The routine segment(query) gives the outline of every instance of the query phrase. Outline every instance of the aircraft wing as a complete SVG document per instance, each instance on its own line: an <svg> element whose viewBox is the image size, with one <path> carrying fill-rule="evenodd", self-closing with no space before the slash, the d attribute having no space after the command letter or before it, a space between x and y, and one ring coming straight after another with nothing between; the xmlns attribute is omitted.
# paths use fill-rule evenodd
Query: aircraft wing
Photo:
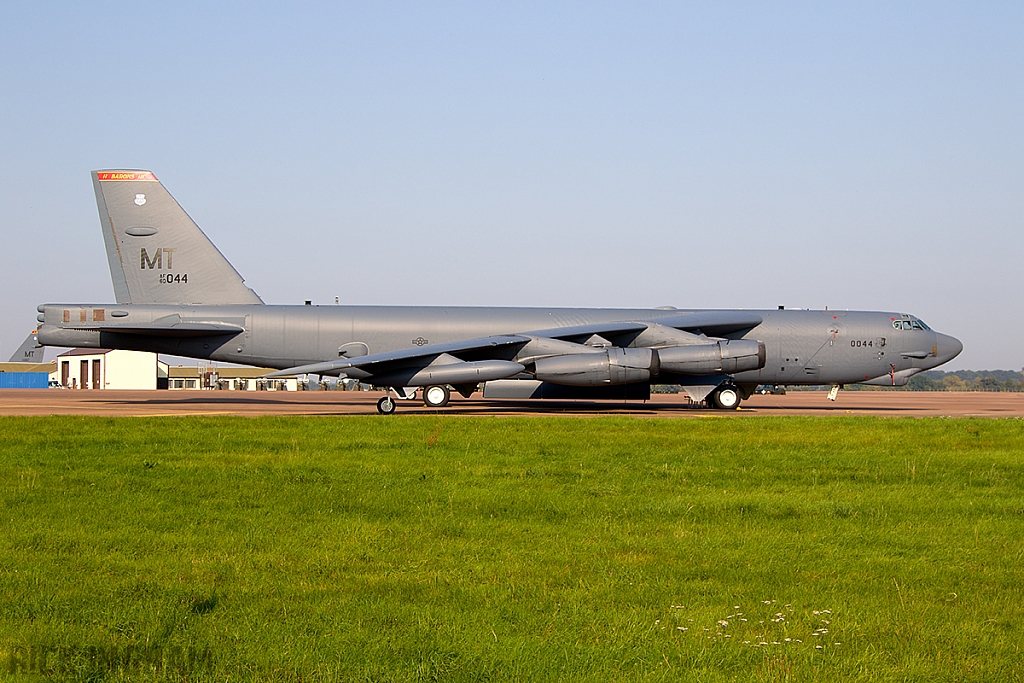
<svg viewBox="0 0 1024 683"><path fill-rule="evenodd" d="M387 375L400 370L412 370L426 368L439 359L443 359L442 365L453 365L460 363L509 362L503 359L494 359L495 355L513 356L516 350L530 341L530 337L519 335L499 335L448 343L436 344L339 360L294 367L267 374L268 378L308 374L342 374L356 378ZM517 363L509 363L509 374L515 374L524 368ZM493 369L497 371L501 366L494 365Z"/></svg>
<svg viewBox="0 0 1024 683"><path fill-rule="evenodd" d="M731 333L750 330L762 323L764 318L754 313L740 310L704 311L668 313L664 316L653 317L648 320L652 322L690 332L698 332L713 337L724 336Z"/></svg>
<svg viewBox="0 0 1024 683"><path fill-rule="evenodd" d="M531 337L538 337L556 339L581 343L593 335L611 338L631 334L635 336L648 328L646 324L634 322L616 322L614 323L601 323L533 331L522 333Z"/></svg>
<svg viewBox="0 0 1024 683"><path fill-rule="evenodd" d="M357 379L371 378L383 384L390 380L399 385L410 385L416 373L427 372L441 383L455 383L465 377L465 381L485 381L485 376L494 379L512 376L525 369L522 365L511 360L520 349L534 339L545 338L580 343L593 336L617 339L639 335L652 323L716 336L753 328L763 321L758 315L741 311L702 311L653 317L648 322L624 321L563 327L505 335L499 335L405 349L288 368L268 374L269 378L309 374L343 375Z"/></svg>
<svg viewBox="0 0 1024 683"><path fill-rule="evenodd" d="M731 333L750 330L762 323L764 319L759 315L746 311L715 311L674 312L635 321L621 322L601 323L524 332L525 335L579 342L581 343L591 336L597 335L611 340L621 337L637 336L648 328L648 322L693 333L702 334L711 337L720 337Z"/></svg>

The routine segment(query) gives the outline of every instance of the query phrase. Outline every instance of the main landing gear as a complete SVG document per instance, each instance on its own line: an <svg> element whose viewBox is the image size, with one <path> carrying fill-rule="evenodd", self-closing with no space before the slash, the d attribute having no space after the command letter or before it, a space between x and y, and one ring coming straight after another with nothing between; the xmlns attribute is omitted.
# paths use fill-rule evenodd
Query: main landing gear
<svg viewBox="0 0 1024 683"><path fill-rule="evenodd" d="M406 388L400 389L389 388L387 394L377 402L377 409L380 414L387 415L393 414L397 408L396 398L391 395L393 391L399 399L410 400L415 398L415 389ZM423 404L429 408L440 408L446 406L450 399L450 388L445 385L434 385L423 388Z"/></svg>
<svg viewBox="0 0 1024 683"><path fill-rule="evenodd" d="M426 387L423 393L423 401L425 406L429 408L440 408L446 406L450 399L450 391L447 386L439 385Z"/></svg>
<svg viewBox="0 0 1024 683"><path fill-rule="evenodd" d="M730 384L723 384L711 392L707 398L708 406L725 410L733 410L738 409L741 401L741 397L739 389L735 386Z"/></svg>

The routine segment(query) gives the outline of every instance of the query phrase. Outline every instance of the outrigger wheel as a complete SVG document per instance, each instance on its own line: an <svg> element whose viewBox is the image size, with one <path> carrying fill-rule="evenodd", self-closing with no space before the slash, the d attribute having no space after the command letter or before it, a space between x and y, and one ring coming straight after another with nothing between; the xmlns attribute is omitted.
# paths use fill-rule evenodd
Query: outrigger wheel
<svg viewBox="0 0 1024 683"><path fill-rule="evenodd" d="M430 408L438 408L446 406L450 399L450 391L447 386L439 385L434 385L426 388L423 393L423 397L424 405Z"/></svg>
<svg viewBox="0 0 1024 683"><path fill-rule="evenodd" d="M714 390L711 395L711 402L714 407L727 410L733 410L738 408L741 401L739 390L734 386L729 384L725 384Z"/></svg>
<svg viewBox="0 0 1024 683"><path fill-rule="evenodd" d="M377 404L377 408L378 412L385 415L389 415L394 413L396 409L396 404L390 395L387 395L380 399Z"/></svg>

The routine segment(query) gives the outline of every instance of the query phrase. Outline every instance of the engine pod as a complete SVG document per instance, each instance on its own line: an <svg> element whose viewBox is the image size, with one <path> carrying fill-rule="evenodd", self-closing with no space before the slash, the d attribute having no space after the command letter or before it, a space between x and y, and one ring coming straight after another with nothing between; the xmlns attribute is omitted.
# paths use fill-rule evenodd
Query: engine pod
<svg viewBox="0 0 1024 683"><path fill-rule="evenodd" d="M720 373L730 374L763 368L766 360L766 352L764 343L756 340L722 340L715 343L672 347L657 350L661 370L678 374L705 375Z"/></svg>
<svg viewBox="0 0 1024 683"><path fill-rule="evenodd" d="M649 381L652 375L657 373L657 355L652 349L642 348L624 348L612 347L597 353L573 354L541 358L534 362L534 376L539 380L556 384L574 386L589 386L618 385Z"/></svg>

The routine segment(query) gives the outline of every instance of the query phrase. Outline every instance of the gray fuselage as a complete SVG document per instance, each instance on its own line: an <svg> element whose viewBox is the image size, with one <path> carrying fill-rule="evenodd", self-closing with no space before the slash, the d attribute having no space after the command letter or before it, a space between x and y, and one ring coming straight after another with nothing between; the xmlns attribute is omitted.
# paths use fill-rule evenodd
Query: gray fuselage
<svg viewBox="0 0 1024 683"><path fill-rule="evenodd" d="M48 304L42 307L40 341L49 345L130 349L282 369L353 356L380 353L479 337L621 321L655 321L692 310L540 308L317 306L273 305L184 306L172 305ZM761 310L745 311L762 319L755 327L714 336L762 341L766 348L766 363L762 369L735 374L735 381L748 384L846 384L886 377L898 378L940 365L958 354L963 347L955 338L930 330L914 317L896 313L852 311ZM240 328L224 334L144 333L145 325L175 325L210 323ZM98 314L105 329L132 328L132 332L96 331Z"/></svg>

